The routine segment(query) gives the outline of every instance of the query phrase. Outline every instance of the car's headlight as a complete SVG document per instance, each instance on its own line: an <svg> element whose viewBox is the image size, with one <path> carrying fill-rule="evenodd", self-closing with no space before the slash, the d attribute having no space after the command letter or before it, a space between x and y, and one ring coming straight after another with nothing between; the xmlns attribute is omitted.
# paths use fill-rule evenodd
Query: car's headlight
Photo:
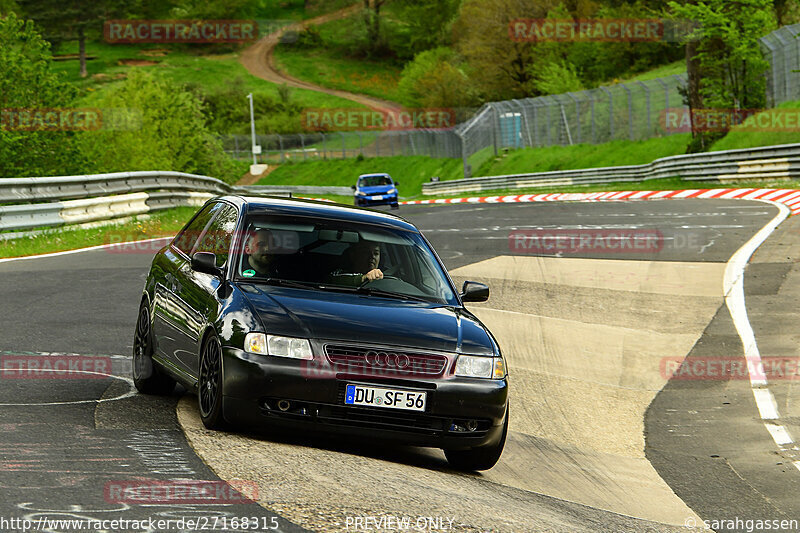
<svg viewBox="0 0 800 533"><path fill-rule="evenodd" d="M456 364L455 375L462 377L471 377L491 379L503 379L506 375L506 370L504 361L502 357L471 356L467 355L459 355Z"/></svg>
<svg viewBox="0 0 800 533"><path fill-rule="evenodd" d="M393 194L397 193L397 189L395 188L393 188L389 190L388 189L387 194Z"/></svg>
<svg viewBox="0 0 800 533"><path fill-rule="evenodd" d="M366 196L366 193L361 191L357 191L356 194L356 195L361 196Z"/></svg>
<svg viewBox="0 0 800 533"><path fill-rule="evenodd" d="M248 333L245 338L245 350L252 353L307 360L312 360L313 356L310 343L307 339L268 335L261 333Z"/></svg>

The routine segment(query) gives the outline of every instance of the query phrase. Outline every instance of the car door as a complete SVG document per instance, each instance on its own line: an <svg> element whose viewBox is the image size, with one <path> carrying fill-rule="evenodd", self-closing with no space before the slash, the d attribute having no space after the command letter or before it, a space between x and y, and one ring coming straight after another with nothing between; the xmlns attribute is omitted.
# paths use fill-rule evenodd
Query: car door
<svg viewBox="0 0 800 533"><path fill-rule="evenodd" d="M212 203L203 207L175 238L167 249L157 260L157 272L155 278L153 310L153 328L156 351L169 366L178 367L179 359L176 355L182 323L187 320L186 311L179 303L174 294L178 289L178 272L187 265L189 255L206 228L223 205L219 203ZM185 373L186 368L175 368Z"/></svg>
<svg viewBox="0 0 800 533"><path fill-rule="evenodd" d="M191 268L191 262L187 259L176 272L176 289L173 294L175 304L183 310L184 319L178 323L175 356L179 364L196 378L199 371L199 347L200 338L211 316L216 317L218 310L219 300L217 292L222 282L219 277L196 271ZM212 221L208 225L190 253L190 257L199 252L210 252L216 255L218 268L226 269L232 239L239 217L239 211L232 205L226 203L221 205Z"/></svg>

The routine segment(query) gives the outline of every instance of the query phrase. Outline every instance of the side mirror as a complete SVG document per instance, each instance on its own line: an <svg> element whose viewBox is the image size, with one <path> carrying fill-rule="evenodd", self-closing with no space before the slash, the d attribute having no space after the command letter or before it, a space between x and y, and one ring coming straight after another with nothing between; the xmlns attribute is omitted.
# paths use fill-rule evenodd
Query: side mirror
<svg viewBox="0 0 800 533"><path fill-rule="evenodd" d="M394 186L396 187L399 186L399 182L395 180L394 182Z"/></svg>
<svg viewBox="0 0 800 533"><path fill-rule="evenodd" d="M354 191L356 191L356 187L355 185L351 185L351 189Z"/></svg>
<svg viewBox="0 0 800 533"><path fill-rule="evenodd" d="M222 275L222 271L216 265L216 257L214 253L208 252L197 252L192 256L191 263L191 268L196 271L219 277Z"/></svg>
<svg viewBox="0 0 800 533"><path fill-rule="evenodd" d="M489 287L486 285L481 283L470 281L465 281L462 288L461 298L463 302L483 302L488 300L489 296Z"/></svg>

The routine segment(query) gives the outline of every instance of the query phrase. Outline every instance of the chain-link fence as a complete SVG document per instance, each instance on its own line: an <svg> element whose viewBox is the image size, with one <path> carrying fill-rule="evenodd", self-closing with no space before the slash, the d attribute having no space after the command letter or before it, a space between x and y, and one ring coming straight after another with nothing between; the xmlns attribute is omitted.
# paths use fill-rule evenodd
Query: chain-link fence
<svg viewBox="0 0 800 533"><path fill-rule="evenodd" d="M462 153L460 140L453 130L410 130L406 131L385 131L314 133L278 135L256 135L256 142L261 148L261 153L255 157L259 163L282 163L288 161L306 161L320 159L336 159L357 157L422 156L442 158L460 158ZM252 160L252 138L247 135L230 135L222 138L224 150L233 157L240 160Z"/></svg>
<svg viewBox="0 0 800 533"><path fill-rule="evenodd" d="M618 140L642 140L686 131L688 111L681 93L686 84L686 73L644 81L634 81L583 91L485 104L468 120L449 130L426 130L347 132L258 136L256 143L262 147L258 162L273 162L354 157L411 156L415 155L442 158L459 158L463 160L465 177L471 173L470 164L509 148L539 147L585 143L595 144ZM800 99L800 23L779 29L761 39L762 47L771 67L767 75L767 94L770 105L774 106L787 101ZM226 151L238 159L252 159L250 136L227 136L223 140Z"/></svg>
<svg viewBox="0 0 800 533"><path fill-rule="evenodd" d="M762 49L771 66L768 76L767 91L768 102L775 106L787 101L800 99L800 53L800 23L789 26L785 26L761 38Z"/></svg>
<svg viewBox="0 0 800 533"><path fill-rule="evenodd" d="M465 152L467 157L487 147L506 148L538 147L584 143L601 143L621 139L639 140L670 133L665 124L667 110L683 108L683 102L678 90L686 81L685 74L671 77L626 83L584 91L486 104L472 119L456 128L457 134L464 138Z"/></svg>

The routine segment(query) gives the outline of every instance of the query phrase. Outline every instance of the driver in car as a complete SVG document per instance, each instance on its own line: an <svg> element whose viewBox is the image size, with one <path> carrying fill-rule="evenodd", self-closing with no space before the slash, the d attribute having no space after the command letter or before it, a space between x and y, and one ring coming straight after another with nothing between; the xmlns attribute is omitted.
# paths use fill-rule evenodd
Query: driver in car
<svg viewBox="0 0 800 533"><path fill-rule="evenodd" d="M338 269L332 273L330 277L332 282L343 285L354 286L359 286L367 282L384 278L383 272L378 267L380 260L380 244L372 242L362 241L347 249L344 255L346 260L349 265L348 267Z"/></svg>
<svg viewBox="0 0 800 533"><path fill-rule="evenodd" d="M251 233L247 239L244 251L247 256L247 263L244 267L244 276L251 276L257 274L263 276L273 276L277 275L277 268L273 261L272 252L270 248L272 237L271 233L268 229L260 228Z"/></svg>

